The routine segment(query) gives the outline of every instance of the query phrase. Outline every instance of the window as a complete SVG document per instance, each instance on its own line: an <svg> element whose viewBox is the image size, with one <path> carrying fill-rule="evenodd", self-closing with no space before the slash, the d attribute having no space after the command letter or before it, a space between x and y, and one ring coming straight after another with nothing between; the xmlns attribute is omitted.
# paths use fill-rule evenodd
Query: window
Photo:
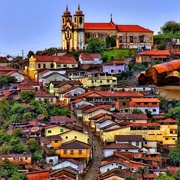
<svg viewBox="0 0 180 180"><path fill-rule="evenodd" d="M68 139L68 136L64 137L67 139Z"/></svg>
<svg viewBox="0 0 180 180"><path fill-rule="evenodd" d="M140 105L140 102L137 102L137 105Z"/></svg>
<svg viewBox="0 0 180 180"><path fill-rule="evenodd" d="M142 43L144 42L144 36L142 35L143 36L139 36L139 42Z"/></svg>
<svg viewBox="0 0 180 180"><path fill-rule="evenodd" d="M58 140L54 140L55 143L58 143Z"/></svg>
<svg viewBox="0 0 180 180"><path fill-rule="evenodd" d="M25 157L25 160L28 160L28 157Z"/></svg>
<svg viewBox="0 0 180 180"><path fill-rule="evenodd" d="M49 163L53 163L53 159L49 159Z"/></svg>
<svg viewBox="0 0 180 180"><path fill-rule="evenodd" d="M172 138L172 140L176 140L176 138Z"/></svg>
<svg viewBox="0 0 180 180"><path fill-rule="evenodd" d="M74 150L70 150L70 154L74 154Z"/></svg>
<svg viewBox="0 0 180 180"><path fill-rule="evenodd" d="M38 64L38 68L41 68L41 64Z"/></svg>
<svg viewBox="0 0 180 180"><path fill-rule="evenodd" d="M126 106L126 102L122 102L122 105L125 106Z"/></svg>
<svg viewBox="0 0 180 180"><path fill-rule="evenodd" d="M64 64L63 67L67 67L67 64Z"/></svg>
<svg viewBox="0 0 180 180"><path fill-rule="evenodd" d="M156 112L156 109L153 109L153 112Z"/></svg>
<svg viewBox="0 0 180 180"><path fill-rule="evenodd" d="M133 43L133 36L130 36L130 43Z"/></svg>
<svg viewBox="0 0 180 180"><path fill-rule="evenodd" d="M109 82L109 80L106 81Z"/></svg>
<svg viewBox="0 0 180 180"><path fill-rule="evenodd" d="M144 102L145 105L149 104L147 103L149 102Z"/></svg>
<svg viewBox="0 0 180 180"><path fill-rule="evenodd" d="M82 154L82 150L79 150L79 154Z"/></svg>
<svg viewBox="0 0 180 180"><path fill-rule="evenodd" d="M73 137L76 139L77 139L77 136Z"/></svg>
<svg viewBox="0 0 180 180"><path fill-rule="evenodd" d="M75 67L74 63L72 66L73 67Z"/></svg>
<svg viewBox="0 0 180 180"><path fill-rule="evenodd" d="M43 64L43 68L46 68L46 64Z"/></svg>
<svg viewBox="0 0 180 180"><path fill-rule="evenodd" d="M61 67L60 63L59 65L58 63L57 67Z"/></svg>
<svg viewBox="0 0 180 180"><path fill-rule="evenodd" d="M81 16L79 19L79 23L82 24L83 20Z"/></svg>
<svg viewBox="0 0 180 180"><path fill-rule="evenodd" d="M102 83L102 80L100 80L100 83Z"/></svg>
<svg viewBox="0 0 180 180"><path fill-rule="evenodd" d="M60 132L64 132L64 128L63 130L61 127Z"/></svg>
<svg viewBox="0 0 180 180"><path fill-rule="evenodd" d="M119 43L122 43L122 36L119 36Z"/></svg>
<svg viewBox="0 0 180 180"><path fill-rule="evenodd" d="M152 104L158 104L156 102L152 102Z"/></svg>
<svg viewBox="0 0 180 180"><path fill-rule="evenodd" d="M173 134L173 132L174 131L170 130L170 134Z"/></svg>
<svg viewBox="0 0 180 180"><path fill-rule="evenodd" d="M64 154L67 154L67 150L65 148L64 150Z"/></svg>
<svg viewBox="0 0 180 180"><path fill-rule="evenodd" d="M51 130L48 130L48 133L51 133Z"/></svg>
<svg viewBox="0 0 180 180"><path fill-rule="evenodd" d="M169 140L169 138L165 138L165 140Z"/></svg>
<svg viewBox="0 0 180 180"><path fill-rule="evenodd" d="M54 64L52 62L51 64L51 68L54 68Z"/></svg>

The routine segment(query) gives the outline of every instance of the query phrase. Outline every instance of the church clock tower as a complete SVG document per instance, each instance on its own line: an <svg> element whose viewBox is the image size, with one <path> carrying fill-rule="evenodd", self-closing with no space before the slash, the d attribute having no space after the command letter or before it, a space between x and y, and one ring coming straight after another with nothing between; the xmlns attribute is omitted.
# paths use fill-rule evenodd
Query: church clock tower
<svg viewBox="0 0 180 180"><path fill-rule="evenodd" d="M66 50L67 50L67 52L71 51L72 47L73 49L74 44L73 33L73 29L72 16L70 12L68 10L68 6L66 6L66 11L63 13L62 18L62 48Z"/></svg>
<svg viewBox="0 0 180 180"><path fill-rule="evenodd" d="M78 50L82 50L84 49L85 41L84 23L84 15L82 11L80 9L80 5L78 5L78 10L75 12L74 17L74 49Z"/></svg>

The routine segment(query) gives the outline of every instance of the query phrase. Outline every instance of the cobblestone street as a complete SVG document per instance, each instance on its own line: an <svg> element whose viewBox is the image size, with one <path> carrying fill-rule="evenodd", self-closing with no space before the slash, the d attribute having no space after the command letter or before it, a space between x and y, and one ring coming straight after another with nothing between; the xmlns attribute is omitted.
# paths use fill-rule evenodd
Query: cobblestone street
<svg viewBox="0 0 180 180"><path fill-rule="evenodd" d="M100 138L96 136L87 126L83 124L83 130L84 132L88 132L89 136L89 141L90 143L93 147L93 152L92 163L89 168L88 170L87 168L87 172L84 176L83 180L97 180L97 179L99 172L99 167L101 163L102 157L103 159L102 147L101 143L99 139ZM77 120L77 125L82 126L82 124L81 120L80 120L75 116L73 112L71 114L71 118Z"/></svg>

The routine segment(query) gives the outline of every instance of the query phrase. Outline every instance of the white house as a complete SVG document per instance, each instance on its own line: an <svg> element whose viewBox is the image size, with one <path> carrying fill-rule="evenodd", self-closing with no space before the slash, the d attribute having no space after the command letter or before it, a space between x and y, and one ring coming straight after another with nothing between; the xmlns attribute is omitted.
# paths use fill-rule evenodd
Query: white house
<svg viewBox="0 0 180 180"><path fill-rule="evenodd" d="M52 164L53 165L57 164L59 160L58 156L47 156L45 160L47 164Z"/></svg>
<svg viewBox="0 0 180 180"><path fill-rule="evenodd" d="M79 63L83 65L84 64L102 64L101 55L98 53L81 53L79 57Z"/></svg>

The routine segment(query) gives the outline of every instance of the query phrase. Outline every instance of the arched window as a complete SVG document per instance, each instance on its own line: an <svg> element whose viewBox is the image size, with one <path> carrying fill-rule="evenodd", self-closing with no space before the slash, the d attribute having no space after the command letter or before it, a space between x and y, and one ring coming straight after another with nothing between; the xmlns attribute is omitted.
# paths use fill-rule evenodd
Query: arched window
<svg viewBox="0 0 180 180"><path fill-rule="evenodd" d="M79 19L79 23L82 24L83 20L81 16Z"/></svg>
<svg viewBox="0 0 180 180"><path fill-rule="evenodd" d="M76 19L77 21L76 16L74 19L74 20L76 24Z"/></svg>

